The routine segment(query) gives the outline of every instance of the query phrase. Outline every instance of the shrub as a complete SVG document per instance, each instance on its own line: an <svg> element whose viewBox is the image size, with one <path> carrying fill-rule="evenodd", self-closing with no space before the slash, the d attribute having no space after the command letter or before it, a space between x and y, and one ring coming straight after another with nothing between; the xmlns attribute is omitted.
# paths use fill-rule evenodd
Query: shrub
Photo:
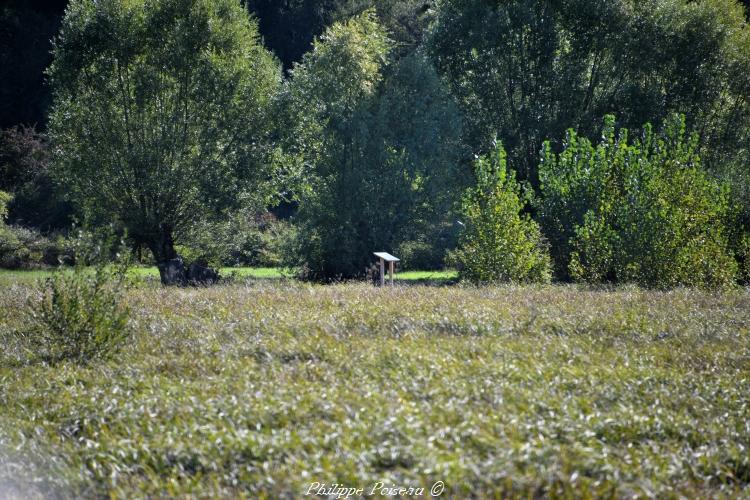
<svg viewBox="0 0 750 500"><path fill-rule="evenodd" d="M29 305L35 351L42 360L52 363L70 361L85 364L97 359L106 359L115 353L128 336L129 309L123 304L123 292L126 285L124 268L110 265L99 265L93 270L89 270L78 264L73 270L60 270L45 281L38 294L39 300Z"/></svg>
<svg viewBox="0 0 750 500"><path fill-rule="evenodd" d="M21 250L22 246L16 234L7 226L0 222L0 267L5 268L15 268L17 262L22 255L19 255L19 250Z"/></svg>
<svg viewBox="0 0 750 500"><path fill-rule="evenodd" d="M0 268L18 269L23 268L36 268L46 266L55 266L64 261L72 261L72 242L59 233L47 236L34 229L18 226L9 226L5 224L5 218L8 213L8 205L12 198L8 193L0 192Z"/></svg>
<svg viewBox="0 0 750 500"><path fill-rule="evenodd" d="M282 265L285 249L289 241L295 237L296 230L288 221L278 220L272 213L266 213L252 218L246 218L240 222L235 221L231 226L232 230L227 232L226 237L228 252L225 261L227 265L240 266L278 267Z"/></svg>
<svg viewBox="0 0 750 500"><path fill-rule="evenodd" d="M6 225L5 221L8 215L8 206L13 199L10 194L0 191L0 267L10 267L8 268L18 267L16 263L29 259L28 250L22 243L17 232L10 227Z"/></svg>
<svg viewBox="0 0 750 500"><path fill-rule="evenodd" d="M442 268L445 256L444 251L427 242L416 240L413 240L402 243L398 248L397 255L401 260L400 266L402 270L434 270Z"/></svg>
<svg viewBox="0 0 750 500"><path fill-rule="evenodd" d="M455 214L452 214L454 222L433 223L433 221L415 221L404 242L398 245L395 255L401 259L400 268L404 270L438 270L444 268L449 251L457 247L457 241L461 226L455 222Z"/></svg>
<svg viewBox="0 0 750 500"><path fill-rule="evenodd" d="M570 277L577 281L592 283L636 283L645 287L666 288L680 285L716 288L730 285L737 277L737 263L729 250L727 224L732 214L728 188L709 177L701 166L696 135L686 136L684 117L674 116L667 120L661 133L654 134L650 125L646 125L640 138L630 143L627 129L615 130L615 117L607 116L600 143L595 147L585 139L580 139L569 130L563 152L554 155L548 143L544 148L540 172L543 200L540 216L546 233L557 247L558 269L566 265Z"/></svg>
<svg viewBox="0 0 750 500"><path fill-rule="evenodd" d="M61 235L46 236L34 229L17 226L7 226L0 230L0 267L11 269L30 269L58 265L63 261L68 261L72 260L71 249L71 242Z"/></svg>
<svg viewBox="0 0 750 500"><path fill-rule="evenodd" d="M506 156L502 145L498 144L490 154L477 160L475 164L477 185L467 190L463 198L462 207L466 228L459 241L459 248L451 254L450 260L459 268L460 278L476 283L499 282L548 282L550 278L550 259L538 226L527 214L521 214L527 201L513 171L506 169Z"/></svg>
<svg viewBox="0 0 750 500"><path fill-rule="evenodd" d="M32 127L21 125L0 131L0 188L13 193L13 199L8 208L8 217L12 224L41 228L45 231L64 228L69 225L72 212L72 205L65 201L62 190L50 177L51 156L52 150L45 134Z"/></svg>
<svg viewBox="0 0 750 500"><path fill-rule="evenodd" d="M739 238L738 246L736 253L739 266L740 282L745 285L750 285L750 234L744 234Z"/></svg>
<svg viewBox="0 0 750 500"><path fill-rule="evenodd" d="M285 246L294 236L295 229L290 223L277 219L271 212L264 212L259 214L240 211L230 215L220 222L203 221L194 225L184 238L185 244L179 247L179 253L189 261L204 259L215 266L243 266L276 267L281 265Z"/></svg>

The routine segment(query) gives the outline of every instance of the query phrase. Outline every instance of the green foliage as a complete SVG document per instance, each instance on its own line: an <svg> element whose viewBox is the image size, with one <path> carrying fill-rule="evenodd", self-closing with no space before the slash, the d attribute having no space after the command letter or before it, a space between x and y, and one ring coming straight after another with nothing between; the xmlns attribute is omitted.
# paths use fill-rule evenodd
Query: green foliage
<svg viewBox="0 0 750 500"><path fill-rule="evenodd" d="M522 214L527 200L515 178L515 173L507 168L505 151L501 144L497 144L494 150L475 162L477 185L467 190L463 197L462 212L465 219L466 231L460 236L459 247L451 256L452 262L458 267L460 278L476 283L509 282L550 282L550 258L537 223L527 214Z"/></svg>
<svg viewBox="0 0 750 500"><path fill-rule="evenodd" d="M314 48L292 72L292 78L285 91L284 102L288 114L288 153L301 168L302 181L299 188L300 210L297 219L300 237L289 250L287 266L300 268L306 278L321 280L355 276L364 272L368 260L362 246L369 244L359 238L356 220L363 215L357 211L362 177L365 172L359 162L362 145L354 140L362 133L357 128L366 124L369 104L374 99L381 82L391 43L371 10L344 23L335 23L315 43Z"/></svg>
<svg viewBox="0 0 750 500"><path fill-rule="evenodd" d="M301 64L296 65L292 72L292 78L285 90L285 98L291 118L288 123L295 128L294 132L303 136L290 146L307 154L306 158L314 161L323 155L333 155L338 140L348 132L354 115L366 100L374 95L383 77L383 71L392 43L378 22L374 12L370 10L345 22L333 24L315 43L313 50L306 54ZM295 126L295 120L300 122Z"/></svg>
<svg viewBox="0 0 750 500"><path fill-rule="evenodd" d="M11 224L35 228L46 232L65 228L70 225L71 207L64 199L63 193L54 183L50 175L50 159L51 153L47 138L33 127L20 126L0 131L0 190L4 190L13 194L13 202L9 207L9 220Z"/></svg>
<svg viewBox="0 0 750 500"><path fill-rule="evenodd" d="M46 264L56 265L60 256L66 253L66 241L63 237L49 238L45 237L35 230L14 226L8 226L5 222L9 212L8 207L14 197L0 190L0 268L8 268L12 269L37 267Z"/></svg>
<svg viewBox="0 0 750 500"><path fill-rule="evenodd" d="M240 211L232 214L227 214L223 220L216 222L206 222L194 225L184 239L184 245L178 247L179 253L189 260L205 260L215 267L236 267L240 266L261 267L282 267L287 250L296 236L296 229L289 221L279 220L269 212L256 213L247 211Z"/></svg>
<svg viewBox="0 0 750 500"><path fill-rule="evenodd" d="M91 271L79 264L72 270L61 270L46 280L38 292L38 297L27 306L33 347L37 356L48 363L70 361L83 364L112 357L129 336L129 310L123 299L126 287L125 268L101 264Z"/></svg>
<svg viewBox="0 0 750 500"><path fill-rule="evenodd" d="M269 215L269 216L251 222L246 232L237 233L231 238L226 238L229 242L229 256L225 265L238 266L250 266L280 268L287 258L288 250L294 243L297 236L296 227L288 221L278 220Z"/></svg>
<svg viewBox="0 0 750 500"><path fill-rule="evenodd" d="M367 215L373 235L377 235L383 248L395 248L399 242L409 239L431 239L443 230L441 226L451 220L451 213L464 187L468 185L466 174L460 169L469 153L461 141L462 119L455 103L451 98L429 61L421 53L402 58L389 66L389 73L369 120L357 126L364 130L362 141L367 145L358 161L365 177L366 191L361 195L367 204L360 209Z"/></svg>
<svg viewBox="0 0 750 500"><path fill-rule="evenodd" d="M392 44L373 11L369 10L345 23L335 24L316 42L314 50L294 70L285 97L290 116L290 143L287 150L301 168L304 181L300 189L299 238L291 265L301 267L309 279L352 278L363 274L376 250L392 251L403 241L418 239L420 229L444 218L457 190L448 188L461 182L456 170L461 152L459 115L436 74L424 57L416 54L393 63L389 56Z"/></svg>
<svg viewBox="0 0 750 500"><path fill-rule="evenodd" d="M401 260L398 270L415 271L433 271L443 269L446 263L446 258L450 250L455 249L458 237L458 224L441 224L429 232L425 232L425 236L418 239L404 241L397 247L396 254Z"/></svg>
<svg viewBox="0 0 750 500"><path fill-rule="evenodd" d="M636 128L647 122L658 123L674 112L686 114L692 127L698 131L702 156L711 170L719 171L731 164L746 162L745 145L750 137L750 32L741 6L734 0L706 0L698 2L683 0L567 0L557 1L521 0L497 1L475 0L444 0L438 3L437 18L429 36L428 49L441 75L447 79L466 116L469 130L468 140L474 150L484 150L497 130L521 178L536 183L537 155L545 138L560 139L571 125L584 135L594 135L601 117L615 109L623 126Z"/></svg>
<svg viewBox="0 0 750 500"><path fill-rule="evenodd" d="M408 56L419 48L429 24L432 20L434 11L431 7L435 2L431 0L343 0L333 13L334 17L340 19L352 16L369 8L374 8L378 16L380 22L385 28L395 43L395 49L399 56Z"/></svg>
<svg viewBox="0 0 750 500"><path fill-rule="evenodd" d="M737 265L729 250L727 225L732 214L728 187L711 178L703 169L698 151L698 137L686 134L684 117L675 116L666 121L661 134L654 134L649 124L645 126L641 137L629 143L628 129L615 130L615 117L607 116L600 143L596 146L569 130L564 148L560 155L553 153L549 143L545 145L540 170L542 197L540 219L546 233L557 250L555 256L561 275L567 265L572 279L593 283L637 283L644 286L665 288L679 285L717 287L730 285L736 279Z"/></svg>
<svg viewBox="0 0 750 500"><path fill-rule="evenodd" d="M342 22L371 8L375 8L379 19L397 43L406 52L419 44L431 16L429 7L432 2L428 0L294 0L281 2L277 0L248 0L247 5L249 10L259 17L260 28L265 43L281 60L286 68L290 68L302 59L303 55L312 48L314 39L324 33L325 28L337 22Z"/></svg>
<svg viewBox="0 0 750 500"><path fill-rule="evenodd" d="M396 253L400 259L399 270L435 270L443 267L444 256L436 255L434 247L430 243L421 241L407 241L398 246Z"/></svg>
<svg viewBox="0 0 750 500"><path fill-rule="evenodd" d="M16 226L0 226L0 268L15 269L31 269L58 265L62 263L72 263L74 259L74 245L71 239L62 234L43 235L38 230Z"/></svg>
<svg viewBox="0 0 750 500"><path fill-rule="evenodd" d="M54 51L55 60L48 73L56 96L49 126L57 154L55 175L66 185L70 196L92 224L118 221L137 245L146 244L159 262L176 257L174 245L198 219L238 205L262 206L269 202L276 181L269 137L273 125L269 107L280 81L279 67L273 56L262 47L256 24L236 0L153 0L113 1L75 0L69 5Z"/></svg>
<svg viewBox="0 0 750 500"><path fill-rule="evenodd" d="M8 214L8 205L12 200L12 196L4 191L0 191L0 227L5 224L6 219Z"/></svg>
<svg viewBox="0 0 750 500"><path fill-rule="evenodd" d="M736 246L735 253L739 266L739 279L741 284L750 285L750 234L746 233L738 237Z"/></svg>
<svg viewBox="0 0 750 500"><path fill-rule="evenodd" d="M39 230L12 225L7 225L5 221L9 212L8 205L13 201L13 196L0 190L0 268L13 269L28 269L49 266L56 266L65 261L73 262L73 247L70 239L61 234L42 235Z"/></svg>

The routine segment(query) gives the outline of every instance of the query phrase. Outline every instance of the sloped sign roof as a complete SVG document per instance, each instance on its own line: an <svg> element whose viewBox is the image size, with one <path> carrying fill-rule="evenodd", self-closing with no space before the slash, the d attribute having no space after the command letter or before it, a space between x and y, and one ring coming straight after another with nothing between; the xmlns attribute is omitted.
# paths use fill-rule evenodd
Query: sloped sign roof
<svg viewBox="0 0 750 500"><path fill-rule="evenodd" d="M377 257L382 259L387 262L400 262L400 259L388 253L384 252L376 252L373 254Z"/></svg>

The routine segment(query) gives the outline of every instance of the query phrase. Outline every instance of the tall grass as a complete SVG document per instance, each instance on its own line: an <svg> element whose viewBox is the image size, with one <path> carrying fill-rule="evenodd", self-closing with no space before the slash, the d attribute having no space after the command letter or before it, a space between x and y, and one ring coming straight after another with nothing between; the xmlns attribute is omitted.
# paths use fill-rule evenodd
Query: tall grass
<svg viewBox="0 0 750 500"><path fill-rule="evenodd" d="M742 290L720 294L683 290L650 293L633 288L599 291L569 286L475 288L401 287L378 289L362 285L317 286L289 283L253 282L207 289L166 290L148 286L128 292L135 334L116 359L90 366L64 362L55 367L19 363L25 354L12 333L24 330L17 306L28 292L24 285L0 291L0 342L8 347L0 354L0 485L32 495L140 497L145 496L300 497L313 482L368 487L376 483L427 487L440 480L446 485L445 497L565 496L690 497L749 495L750 486L750 295Z"/></svg>

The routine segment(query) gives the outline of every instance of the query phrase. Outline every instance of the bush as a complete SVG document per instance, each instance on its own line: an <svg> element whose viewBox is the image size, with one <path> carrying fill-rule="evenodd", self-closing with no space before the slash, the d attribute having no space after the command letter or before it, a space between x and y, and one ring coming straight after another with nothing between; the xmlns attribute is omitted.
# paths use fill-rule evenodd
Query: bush
<svg viewBox="0 0 750 500"><path fill-rule="evenodd" d="M439 270L444 268L449 251L457 247L457 242L460 231L460 225L455 222L455 214L453 214L454 223L443 222L438 224L431 221L415 221L403 243L397 246L395 255L401 259L400 268L404 270Z"/></svg>
<svg viewBox="0 0 750 500"><path fill-rule="evenodd" d="M396 255L401 259L400 266L402 270L433 270L442 269L445 257L445 252L431 244L423 241L415 240L402 243L398 248Z"/></svg>
<svg viewBox="0 0 750 500"><path fill-rule="evenodd" d="M289 223L278 219L272 214L268 212L257 214L236 212L220 222L205 221L195 224L185 236L185 244L178 248L179 253L188 261L205 260L215 267L226 266L280 267L284 252L289 240L294 238L295 228Z"/></svg>
<svg viewBox="0 0 750 500"><path fill-rule="evenodd" d="M737 246L736 254L739 265L740 282L745 285L750 285L750 234L744 234L739 238L739 242Z"/></svg>
<svg viewBox="0 0 750 500"><path fill-rule="evenodd" d="M521 215L527 200L515 178L515 173L506 169L506 156L502 145L498 144L490 154L477 160L475 166L477 181L476 187L468 189L463 197L462 210L465 219L466 229L460 238L458 249L451 254L450 260L458 267L461 278L476 283L499 282L549 282L551 274L550 259L538 226L527 214Z"/></svg>
<svg viewBox="0 0 750 500"><path fill-rule="evenodd" d="M16 234L7 226L0 222L0 267L5 268L16 268L18 262L27 258L24 251L22 254L23 247Z"/></svg>
<svg viewBox="0 0 750 500"><path fill-rule="evenodd" d="M69 225L72 212L72 205L65 201L61 187L51 179L50 172L52 151L46 136L34 128L21 125L0 131L0 188L13 193L12 203L8 207L8 215L10 222L17 225L30 226L48 231L52 229L62 229Z"/></svg>
<svg viewBox="0 0 750 500"><path fill-rule="evenodd" d="M243 219L242 224L236 222L232 225L234 230L228 232L226 238L228 250L226 265L239 266L278 267L282 265L285 249L289 245L289 241L295 237L295 228L288 221L278 220L272 213L266 213L256 217Z"/></svg>
<svg viewBox="0 0 750 500"><path fill-rule="evenodd" d="M62 263L73 263L73 242L61 234L46 236L34 229L17 226L0 227L0 268L15 269L31 269L49 266L56 266Z"/></svg>
<svg viewBox="0 0 750 500"><path fill-rule="evenodd" d="M99 265L92 271L78 265L72 270L60 270L45 281L38 294L39 300L29 305L34 347L37 354L42 360L51 363L70 361L85 364L97 359L106 359L115 353L128 336L129 309L123 304L123 291L126 286L124 267Z"/></svg>
<svg viewBox="0 0 750 500"><path fill-rule="evenodd" d="M55 266L65 261L73 262L73 246L69 240L60 234L45 236L37 230L18 226L6 226L5 219L8 214L8 206L13 197L6 193L0 191L0 268L18 269L23 268L36 268L46 266Z"/></svg>
<svg viewBox="0 0 750 500"><path fill-rule="evenodd" d="M729 248L727 224L732 214L728 188L709 177L701 166L696 135L686 136L684 117L674 116L668 120L660 134L653 134L650 124L645 126L642 137L630 143L626 128L615 133L615 117L607 116L601 141L596 147L569 130L563 152L558 155L552 153L549 144L545 146L540 172L544 200L541 206L541 219L546 233L557 247L558 267L567 266L571 279L591 283L635 283L645 287L666 288L682 285L715 288L730 285L737 277L738 266Z"/></svg>
<svg viewBox="0 0 750 500"><path fill-rule="evenodd" d="M6 218L8 214L8 206L12 200L12 196L4 191L0 191L0 225L4 225Z"/></svg>

